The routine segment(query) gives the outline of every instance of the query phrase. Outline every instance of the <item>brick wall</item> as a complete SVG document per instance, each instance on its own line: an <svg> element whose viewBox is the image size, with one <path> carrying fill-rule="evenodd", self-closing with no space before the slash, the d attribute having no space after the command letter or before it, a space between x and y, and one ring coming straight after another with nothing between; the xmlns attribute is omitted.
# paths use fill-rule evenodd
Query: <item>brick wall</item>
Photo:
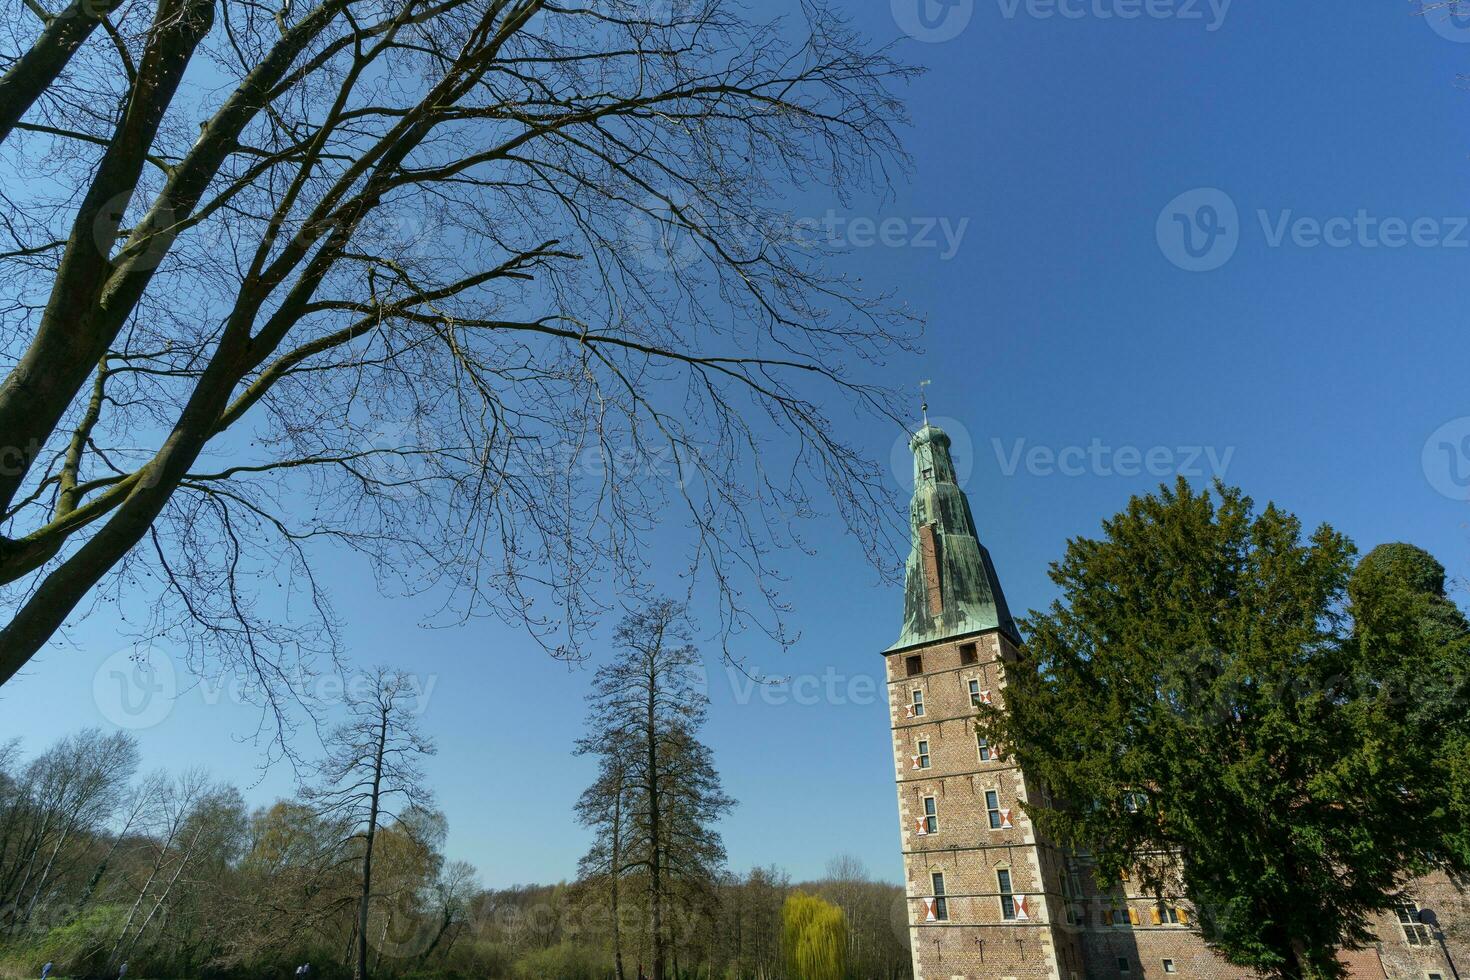
<svg viewBox="0 0 1470 980"><path fill-rule="evenodd" d="M974 729L972 698L977 695L1003 706L1005 664L1016 660L1015 647L997 632L887 655L887 675L900 834L905 862L909 930L916 980L1157 980L1168 977L1208 980L1252 980L1252 972L1232 966L1213 954L1194 930L1191 909L1176 893L1160 898L1140 893L1132 881L1098 883L1086 855L1066 853L1039 839L1019 805L1037 791L1010 758L984 757ZM1407 933L1392 912L1374 922L1379 941L1368 949L1343 953L1350 977L1377 980L1470 980L1451 967L1470 968L1470 900L1441 875L1415 882L1405 893L1420 908L1436 912L1441 927ZM1008 871L1013 899L1025 901L1025 918L1005 919L998 871ZM934 873L943 874L947 920L928 921L926 899L935 899ZM920 832L927 799L933 801L934 833ZM992 829L990 792L1004 825ZM919 673L909 676L909 657L918 657ZM1175 909L1176 922L1163 909Z"/></svg>

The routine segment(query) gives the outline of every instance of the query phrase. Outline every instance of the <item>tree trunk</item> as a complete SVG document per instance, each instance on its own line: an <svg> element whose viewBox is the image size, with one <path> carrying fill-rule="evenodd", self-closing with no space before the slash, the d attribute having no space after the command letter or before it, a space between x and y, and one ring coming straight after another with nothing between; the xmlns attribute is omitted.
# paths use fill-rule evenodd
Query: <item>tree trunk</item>
<svg viewBox="0 0 1470 980"><path fill-rule="evenodd" d="M650 657L646 709L646 727L645 732L648 775L648 791L650 842L650 872L652 980L664 980L664 939L663 928L660 808L660 781L658 777L656 704L657 696L657 665L654 657Z"/></svg>
<svg viewBox="0 0 1470 980"><path fill-rule="evenodd" d="M389 711L385 706L380 708L379 735L376 748L369 814L366 832L361 891L358 915L356 961L354 971L354 980L368 980L368 922L371 892L372 856L376 829L379 813L381 786Z"/></svg>
<svg viewBox="0 0 1470 980"><path fill-rule="evenodd" d="M621 824L623 793L623 780L620 775L615 790L613 813L611 852L611 894L610 899L612 919L612 934L615 969L615 980L625 980L621 943L621 936L619 916L619 885L622 869Z"/></svg>

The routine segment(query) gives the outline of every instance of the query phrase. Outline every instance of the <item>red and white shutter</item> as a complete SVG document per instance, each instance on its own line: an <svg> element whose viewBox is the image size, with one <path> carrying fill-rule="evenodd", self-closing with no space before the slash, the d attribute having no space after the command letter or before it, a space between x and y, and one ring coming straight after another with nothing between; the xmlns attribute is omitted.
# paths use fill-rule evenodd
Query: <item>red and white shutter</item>
<svg viewBox="0 0 1470 980"><path fill-rule="evenodd" d="M1013 898L1015 913L1015 918L1020 921L1028 921L1030 917L1027 903L1028 901L1027 897L1022 895L1018 895Z"/></svg>
<svg viewBox="0 0 1470 980"><path fill-rule="evenodd" d="M926 817L921 816L921 817L916 818L916 835L921 836L928 836Z"/></svg>
<svg viewBox="0 0 1470 980"><path fill-rule="evenodd" d="M911 769L914 770L920 770L922 767L921 762L921 758L919 755L910 756L912 760Z"/></svg>
<svg viewBox="0 0 1470 980"><path fill-rule="evenodd" d="M922 898L925 911L925 921L931 922L937 921L936 908L936 899L932 898Z"/></svg>
<svg viewBox="0 0 1470 980"><path fill-rule="evenodd" d="M999 811L1001 820L1001 829L1013 829L1013 825L1011 819L1011 810L1007 808L1003 808Z"/></svg>
<svg viewBox="0 0 1470 980"><path fill-rule="evenodd" d="M993 705L993 698L991 690L980 690L979 695L980 703L988 706Z"/></svg>
<svg viewBox="0 0 1470 980"><path fill-rule="evenodd" d="M916 716L915 711L915 707L912 703L905 706L904 713L905 720L913 720Z"/></svg>

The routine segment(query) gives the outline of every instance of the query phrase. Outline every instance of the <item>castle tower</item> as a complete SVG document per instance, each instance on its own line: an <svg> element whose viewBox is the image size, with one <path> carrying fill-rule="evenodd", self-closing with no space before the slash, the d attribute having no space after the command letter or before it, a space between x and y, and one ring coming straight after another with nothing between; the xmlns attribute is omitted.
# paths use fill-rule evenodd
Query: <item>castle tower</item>
<svg viewBox="0 0 1470 980"><path fill-rule="evenodd" d="M1085 972L1076 930L1067 926L1066 889L1076 884L1060 851L1039 840L1020 805L1037 791L999 746L986 745L974 730L975 707L984 702L1003 706L1006 665L1017 661L1020 641L988 552L980 542L968 501L957 483L947 434L926 422L909 442L914 455L915 485L911 509L911 550L906 569L904 621L899 640L885 652L911 944L915 980L1078 980Z"/></svg>

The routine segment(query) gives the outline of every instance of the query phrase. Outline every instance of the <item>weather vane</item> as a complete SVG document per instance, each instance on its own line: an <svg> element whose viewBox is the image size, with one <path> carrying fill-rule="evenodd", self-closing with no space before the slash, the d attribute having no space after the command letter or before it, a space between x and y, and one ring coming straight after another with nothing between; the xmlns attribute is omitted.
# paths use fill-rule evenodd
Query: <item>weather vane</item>
<svg viewBox="0 0 1470 980"><path fill-rule="evenodd" d="M928 409L926 388L933 384L932 380L920 380L919 385L921 396L921 408L923 415L924 424L927 428L928 424L927 410Z"/></svg>

